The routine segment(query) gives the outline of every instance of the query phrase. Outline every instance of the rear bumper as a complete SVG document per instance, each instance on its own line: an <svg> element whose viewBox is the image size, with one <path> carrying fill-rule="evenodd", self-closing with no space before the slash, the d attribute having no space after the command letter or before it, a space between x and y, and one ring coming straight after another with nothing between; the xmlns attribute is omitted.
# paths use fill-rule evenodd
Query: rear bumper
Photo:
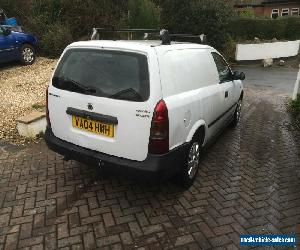
<svg viewBox="0 0 300 250"><path fill-rule="evenodd" d="M135 161L117 157L84 148L57 138L53 133L51 129L47 127L45 135L45 140L48 147L52 150L71 159L87 164L99 164L100 160L106 163L110 163L109 170L135 177L154 178L164 179L170 177L178 172L184 163L186 156L186 149L189 144L185 144L163 155L156 155L148 154L146 159L143 161Z"/></svg>

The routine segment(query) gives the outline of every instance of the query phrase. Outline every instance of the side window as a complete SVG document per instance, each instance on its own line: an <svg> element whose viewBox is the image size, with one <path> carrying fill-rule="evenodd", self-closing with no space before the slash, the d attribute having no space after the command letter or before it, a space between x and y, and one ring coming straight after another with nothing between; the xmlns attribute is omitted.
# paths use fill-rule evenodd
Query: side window
<svg viewBox="0 0 300 250"><path fill-rule="evenodd" d="M215 63L216 64L219 76L220 83L221 83L233 80L232 79L232 76L231 71L229 67L223 58L218 54L214 52L212 52L212 55L214 59Z"/></svg>
<svg viewBox="0 0 300 250"><path fill-rule="evenodd" d="M3 33L3 30L1 26L0 27L0 35L4 34Z"/></svg>

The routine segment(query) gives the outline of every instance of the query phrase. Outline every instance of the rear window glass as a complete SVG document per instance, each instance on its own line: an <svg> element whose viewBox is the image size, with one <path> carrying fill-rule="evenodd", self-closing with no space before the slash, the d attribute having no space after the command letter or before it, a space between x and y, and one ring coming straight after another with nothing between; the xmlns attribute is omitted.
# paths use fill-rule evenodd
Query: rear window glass
<svg viewBox="0 0 300 250"><path fill-rule="evenodd" d="M54 87L61 89L84 94L131 101L143 102L149 99L149 78L147 58L145 55L136 53L115 51L101 50L73 49L66 52L59 64L55 72L52 82Z"/></svg>

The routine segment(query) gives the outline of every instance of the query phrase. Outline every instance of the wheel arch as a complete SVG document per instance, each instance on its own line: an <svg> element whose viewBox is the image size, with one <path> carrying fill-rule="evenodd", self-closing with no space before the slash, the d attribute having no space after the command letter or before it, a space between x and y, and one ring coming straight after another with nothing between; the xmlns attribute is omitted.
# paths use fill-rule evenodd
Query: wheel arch
<svg viewBox="0 0 300 250"><path fill-rule="evenodd" d="M32 46L31 47L35 50L36 50L35 46L29 41L25 40L26 41L23 41L20 47L21 48L26 45Z"/></svg>
<svg viewBox="0 0 300 250"><path fill-rule="evenodd" d="M21 44L20 42L18 49L20 54L22 51L23 46L28 45L32 47L34 51L34 53L36 53L36 49L34 45L29 42L30 41L25 40L24 42L23 40Z"/></svg>
<svg viewBox="0 0 300 250"><path fill-rule="evenodd" d="M205 140L207 132L207 128L206 124L204 120L199 120L193 125L187 137L186 142L190 142L194 137L195 136L199 136L201 141L200 140L200 144L203 145L205 142Z"/></svg>

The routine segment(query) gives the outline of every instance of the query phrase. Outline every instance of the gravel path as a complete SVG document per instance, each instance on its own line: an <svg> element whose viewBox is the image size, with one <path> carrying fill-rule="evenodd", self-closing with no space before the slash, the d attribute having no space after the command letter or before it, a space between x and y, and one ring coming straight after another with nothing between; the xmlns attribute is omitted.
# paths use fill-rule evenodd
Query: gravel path
<svg viewBox="0 0 300 250"><path fill-rule="evenodd" d="M53 67L55 66L56 60L42 58L38 58L36 62L30 66L24 66L17 64L1 65L0 72L0 92L1 96L0 101L0 140L4 140L18 145L26 143L25 139L19 136L16 127L16 119L33 111L37 107L43 108L45 101L45 92Z"/></svg>

